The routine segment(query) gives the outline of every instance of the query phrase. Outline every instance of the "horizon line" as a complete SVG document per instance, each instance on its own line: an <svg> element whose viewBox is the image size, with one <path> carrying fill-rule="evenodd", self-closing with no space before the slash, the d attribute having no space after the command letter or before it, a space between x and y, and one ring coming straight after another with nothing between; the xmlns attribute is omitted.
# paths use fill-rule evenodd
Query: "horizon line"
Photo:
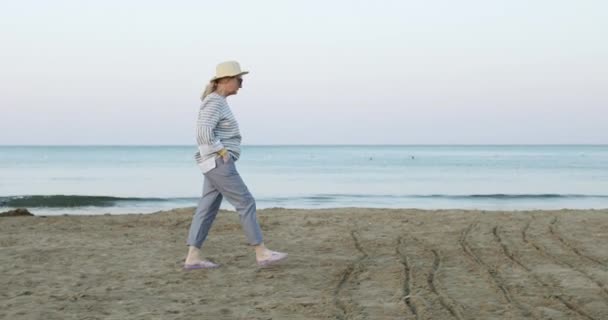
<svg viewBox="0 0 608 320"><path fill-rule="evenodd" d="M389 146L608 146L608 143L523 143L497 143L493 144L483 143L423 143L419 144L243 144L240 146L247 147L300 147L298 146L307 147L356 146L374 147ZM196 144L0 144L0 147L191 147L196 147Z"/></svg>

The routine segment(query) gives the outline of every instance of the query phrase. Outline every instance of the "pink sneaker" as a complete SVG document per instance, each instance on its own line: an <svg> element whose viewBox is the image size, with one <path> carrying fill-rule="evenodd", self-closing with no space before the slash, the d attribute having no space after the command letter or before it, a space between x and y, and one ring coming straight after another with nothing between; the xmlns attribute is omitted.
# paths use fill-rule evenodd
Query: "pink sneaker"
<svg viewBox="0 0 608 320"><path fill-rule="evenodd" d="M261 267L265 267L276 264L286 259L288 255L287 253L272 251L271 252L270 257L267 258L262 260L257 260L257 265Z"/></svg>
<svg viewBox="0 0 608 320"><path fill-rule="evenodd" d="M209 261L204 260L194 264L184 264L183 269L187 271L191 270L202 269L212 269L220 267L220 265Z"/></svg>

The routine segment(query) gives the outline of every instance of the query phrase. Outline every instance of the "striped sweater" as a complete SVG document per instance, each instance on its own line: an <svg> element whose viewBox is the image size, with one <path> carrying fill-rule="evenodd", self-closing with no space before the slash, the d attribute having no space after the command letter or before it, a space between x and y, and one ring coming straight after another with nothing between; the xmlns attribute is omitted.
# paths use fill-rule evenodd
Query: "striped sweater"
<svg viewBox="0 0 608 320"><path fill-rule="evenodd" d="M199 110L196 128L197 128L197 142L199 151L195 155L195 159L199 164L205 160L217 156L217 152L225 147L236 160L240 157L240 151L241 137L238 124L228 105L225 97L213 92L204 99Z"/></svg>

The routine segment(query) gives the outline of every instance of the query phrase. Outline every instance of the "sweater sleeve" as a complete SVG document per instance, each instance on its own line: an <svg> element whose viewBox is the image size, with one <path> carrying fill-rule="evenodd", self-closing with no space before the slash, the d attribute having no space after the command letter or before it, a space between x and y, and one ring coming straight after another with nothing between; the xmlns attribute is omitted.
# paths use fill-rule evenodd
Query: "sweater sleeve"
<svg viewBox="0 0 608 320"><path fill-rule="evenodd" d="M221 118L221 114L222 104L216 101L209 101L203 105L199 111L197 122L197 141L199 148L203 149L205 153L211 153L216 152L224 148L224 147L219 138L215 137L214 130L217 126Z"/></svg>

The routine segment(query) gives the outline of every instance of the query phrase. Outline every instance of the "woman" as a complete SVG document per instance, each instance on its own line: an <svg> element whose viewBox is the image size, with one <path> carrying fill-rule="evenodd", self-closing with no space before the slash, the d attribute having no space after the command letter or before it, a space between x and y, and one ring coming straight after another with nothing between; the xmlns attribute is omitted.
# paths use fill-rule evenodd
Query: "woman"
<svg viewBox="0 0 608 320"><path fill-rule="evenodd" d="M184 266L185 270L217 268L218 264L202 259L200 248L205 240L222 202L225 197L235 208L240 216L240 221L250 245L254 246L257 264L262 267L274 264L287 258L287 254L269 250L264 246L262 234L257 218L255 201L236 169L235 162L239 159L241 151L240 147L241 137L237 122L226 101L227 96L235 95L242 86L242 76L249 72L241 70L239 63L235 61L226 61L216 66L216 75L210 81L201 97L202 101L197 123L197 139L199 152L195 155L196 160L204 175L203 193L193 217L188 238L189 251Z"/></svg>

